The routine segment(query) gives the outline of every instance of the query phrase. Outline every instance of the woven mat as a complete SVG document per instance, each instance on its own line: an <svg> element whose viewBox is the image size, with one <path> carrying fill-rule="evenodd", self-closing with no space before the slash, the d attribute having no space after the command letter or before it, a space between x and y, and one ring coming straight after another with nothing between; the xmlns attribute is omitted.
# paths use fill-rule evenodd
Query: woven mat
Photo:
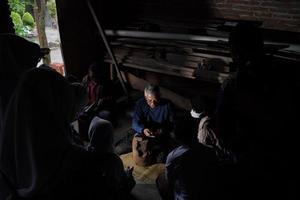
<svg viewBox="0 0 300 200"><path fill-rule="evenodd" d="M150 166L144 167L139 166L135 165L135 164L132 158L132 153L127 153L129 154L124 154L119 157L122 159L124 166L125 167L129 166L133 166L134 168L133 175L135 179L138 184L155 184L155 179L156 181L157 176L165 170L165 165L160 163L161 164L154 164Z"/></svg>

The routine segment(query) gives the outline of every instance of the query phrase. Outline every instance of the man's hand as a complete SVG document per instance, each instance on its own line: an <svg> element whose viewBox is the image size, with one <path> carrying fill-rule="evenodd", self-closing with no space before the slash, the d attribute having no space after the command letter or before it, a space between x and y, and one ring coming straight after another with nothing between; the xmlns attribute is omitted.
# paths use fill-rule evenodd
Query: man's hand
<svg viewBox="0 0 300 200"><path fill-rule="evenodd" d="M143 130L144 135L148 137L153 137L153 133L148 129L147 128Z"/></svg>

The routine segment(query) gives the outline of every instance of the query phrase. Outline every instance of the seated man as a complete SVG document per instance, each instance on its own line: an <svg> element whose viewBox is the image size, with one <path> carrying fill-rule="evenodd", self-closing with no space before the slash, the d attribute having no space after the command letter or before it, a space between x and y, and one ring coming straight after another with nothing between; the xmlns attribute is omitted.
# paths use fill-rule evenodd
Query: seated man
<svg viewBox="0 0 300 200"><path fill-rule="evenodd" d="M160 91L158 86L150 84L145 87L144 92L144 98L139 99L136 105L132 123L132 128L136 133L132 142L133 156L134 161L139 165L147 165L156 162L153 160L160 158L163 162L169 150L170 144L170 133L173 127L173 112L171 106L171 104L168 100L160 98Z"/></svg>

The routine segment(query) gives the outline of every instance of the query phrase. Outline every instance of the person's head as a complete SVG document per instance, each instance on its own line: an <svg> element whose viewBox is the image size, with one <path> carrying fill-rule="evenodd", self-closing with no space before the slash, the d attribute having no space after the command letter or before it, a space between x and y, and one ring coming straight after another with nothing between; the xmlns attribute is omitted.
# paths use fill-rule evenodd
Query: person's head
<svg viewBox="0 0 300 200"><path fill-rule="evenodd" d="M197 96L191 100L192 107L191 112L190 111L192 117L196 119L200 119L205 116L210 115L212 114L213 110L213 100L208 98L209 97L201 96Z"/></svg>
<svg viewBox="0 0 300 200"><path fill-rule="evenodd" d="M104 69L103 71L104 65L102 63L98 62L94 62L89 66L88 75L92 80L97 81L101 81L99 80L105 76L104 73Z"/></svg>
<svg viewBox="0 0 300 200"><path fill-rule="evenodd" d="M175 137L175 139L181 143L186 145L190 145L194 144L198 142L197 137L197 128L198 128L197 124L193 123L194 122L190 119L192 118L183 118L175 123L174 133Z"/></svg>
<svg viewBox="0 0 300 200"><path fill-rule="evenodd" d="M159 102L160 96L160 89L158 85L150 84L149 84L145 87L144 92L144 96L147 103L151 108L153 108L157 106Z"/></svg>
<svg viewBox="0 0 300 200"><path fill-rule="evenodd" d="M88 146L89 151L95 152L95 153L99 154L112 153L114 152L113 143L113 128L112 124L108 121L100 118L98 117L94 117L89 127L89 130L88 134L90 139L90 143Z"/></svg>
<svg viewBox="0 0 300 200"><path fill-rule="evenodd" d="M250 61L259 57L263 54L264 49L263 48L264 44L263 37L261 31L256 25L248 23L238 23L232 30L229 37L229 43L233 61L238 64L246 64L244 63L250 60Z"/></svg>
<svg viewBox="0 0 300 200"><path fill-rule="evenodd" d="M1 48L0 49L4 49L6 51L2 52L0 50L0 59L5 59L5 64L8 65L16 65L19 69L19 71L28 69L34 67L36 67L41 58L43 58L47 53L48 55L49 51L45 51L48 49L39 48L41 47L37 44L29 41L23 38L13 34L0 34L0 44Z"/></svg>

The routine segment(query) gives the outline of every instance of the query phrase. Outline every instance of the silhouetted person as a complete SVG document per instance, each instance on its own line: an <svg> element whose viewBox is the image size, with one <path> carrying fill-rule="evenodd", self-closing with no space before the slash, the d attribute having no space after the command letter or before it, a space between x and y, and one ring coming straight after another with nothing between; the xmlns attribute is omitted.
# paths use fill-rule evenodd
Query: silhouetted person
<svg viewBox="0 0 300 200"><path fill-rule="evenodd" d="M289 107L288 102L289 96L286 92L289 88L284 88L285 83L280 79L270 56L266 56L264 52L264 44L261 30L256 26L246 23L241 23L232 29L229 39L229 41L233 62L237 67L237 71L236 75L230 78L223 86L218 108L218 131L222 136L226 144L237 156L239 168L237 172L240 179L239 188L241 198L243 198L245 193L249 193L255 197L259 194L261 198L270 196L274 193L279 193L283 185L278 182L276 176L281 177L280 171L286 171L282 157L282 153L278 148L281 144L281 136L286 130L284 121L289 122L279 116L289 116ZM256 182L255 187L249 182ZM268 184L271 190L265 189ZM251 193L250 190L256 191Z"/></svg>
<svg viewBox="0 0 300 200"><path fill-rule="evenodd" d="M77 109L75 94L71 86L64 77L52 70L41 68L34 68L25 73L22 77L11 99L5 121L3 130L0 135L0 185L6 186L0 190L1 199L16 199L20 198L25 199L78 199L109 199L110 195L106 192L105 185L105 172L101 170L102 163L97 160L94 154L72 145L70 139L70 123Z"/></svg>
<svg viewBox="0 0 300 200"><path fill-rule="evenodd" d="M109 74L105 73L104 66L105 68L104 64L100 64L99 62L95 62L91 64L89 68L88 73L83 79L82 83L86 89L88 94L89 101L88 106L92 106L93 107L93 111L95 116L99 116L100 118L108 120L112 122L113 116L113 108L114 104L113 95L113 89L112 82L109 78Z"/></svg>
<svg viewBox="0 0 300 200"><path fill-rule="evenodd" d="M129 198L129 194L135 185L135 181L132 175L133 167L124 170L123 161L114 153L113 140L113 128L112 124L108 121L100 118L96 116L92 120L89 128L89 132L90 142L88 146L89 151L93 152L98 156L96 157L104 163L102 168L106 174L106 187L110 194L112 194L111 199L125 199Z"/></svg>
<svg viewBox="0 0 300 200"><path fill-rule="evenodd" d="M43 54L40 49L39 45L36 44L18 36L13 34L0 34L0 92L1 90L0 97L0 131L2 126L3 120L8 103L13 91L14 90L19 79L22 74L27 70L31 68L36 67Z"/></svg>
<svg viewBox="0 0 300 200"><path fill-rule="evenodd" d="M211 149L198 142L197 137L197 127L192 123L190 119L184 119L175 124L175 138L179 141L181 145L170 152L167 158L165 177L161 174L157 180L157 185L163 199L178 199L182 200L215 199L216 191L216 176L217 158L215 152ZM163 180L166 179L166 182Z"/></svg>
<svg viewBox="0 0 300 200"><path fill-rule="evenodd" d="M0 30L0 34L3 33L11 33L13 34L15 32L14 27L12 20L10 16L10 11L8 3L8 1L1 1L0 4L0 23L1 25Z"/></svg>

